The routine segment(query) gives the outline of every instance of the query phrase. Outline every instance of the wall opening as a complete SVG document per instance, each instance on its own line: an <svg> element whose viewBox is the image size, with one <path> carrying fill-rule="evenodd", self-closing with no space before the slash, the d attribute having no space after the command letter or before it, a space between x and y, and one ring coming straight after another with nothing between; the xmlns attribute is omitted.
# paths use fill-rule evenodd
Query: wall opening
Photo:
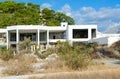
<svg viewBox="0 0 120 79"><path fill-rule="evenodd" d="M16 33L10 33L10 41L16 41Z"/></svg>
<svg viewBox="0 0 120 79"><path fill-rule="evenodd" d="M96 38L96 29L92 29L92 38Z"/></svg>
<svg viewBox="0 0 120 79"><path fill-rule="evenodd" d="M73 38L88 38L88 29L73 29Z"/></svg>
<svg viewBox="0 0 120 79"><path fill-rule="evenodd" d="M65 37L65 32L50 32L49 34L49 38L52 39L64 39Z"/></svg>
<svg viewBox="0 0 120 79"><path fill-rule="evenodd" d="M47 41L47 37L45 36L47 36L47 32L40 32L40 41Z"/></svg>
<svg viewBox="0 0 120 79"><path fill-rule="evenodd" d="M30 38L31 41L36 41L36 33L20 33L20 41L24 41L25 36L26 38Z"/></svg>

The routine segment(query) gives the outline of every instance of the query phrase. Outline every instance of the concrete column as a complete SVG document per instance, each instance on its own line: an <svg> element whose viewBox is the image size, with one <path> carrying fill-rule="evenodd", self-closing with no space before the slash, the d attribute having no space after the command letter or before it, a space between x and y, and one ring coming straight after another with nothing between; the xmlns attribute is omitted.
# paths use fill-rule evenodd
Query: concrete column
<svg viewBox="0 0 120 79"><path fill-rule="evenodd" d="M46 48L50 47L49 46L49 30L47 30L47 44Z"/></svg>
<svg viewBox="0 0 120 79"><path fill-rule="evenodd" d="M18 42L19 44L19 30L17 28L16 33L16 50L19 51Z"/></svg>
<svg viewBox="0 0 120 79"><path fill-rule="evenodd" d="M37 44L39 50L40 40L40 29L38 29L37 32Z"/></svg>
<svg viewBox="0 0 120 79"><path fill-rule="evenodd" d="M68 26L66 32L67 30L67 36L66 34L67 40L68 41L70 46L73 46L73 38L74 40L73 35L73 28L72 28Z"/></svg>
<svg viewBox="0 0 120 79"><path fill-rule="evenodd" d="M90 41L92 37L91 33L92 35L91 31L92 33L91 28L89 28L88 31L88 38Z"/></svg>
<svg viewBox="0 0 120 79"><path fill-rule="evenodd" d="M7 45L7 50L9 47L9 31L7 29L6 37Z"/></svg>

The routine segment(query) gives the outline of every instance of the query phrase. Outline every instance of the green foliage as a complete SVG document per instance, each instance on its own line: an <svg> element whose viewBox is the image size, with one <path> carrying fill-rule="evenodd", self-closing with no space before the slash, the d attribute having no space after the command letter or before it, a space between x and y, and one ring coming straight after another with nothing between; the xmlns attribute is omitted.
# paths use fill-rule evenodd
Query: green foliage
<svg viewBox="0 0 120 79"><path fill-rule="evenodd" d="M6 46L4 45L0 45L0 49L3 50L7 49L6 48Z"/></svg>
<svg viewBox="0 0 120 79"><path fill-rule="evenodd" d="M40 10L40 6L36 4L28 3L26 6L25 3L21 2L18 3L13 1L6 1L4 2L0 2L0 19L2 19L0 22L0 26L3 27L14 25L26 25L24 24L28 25L31 24L35 25L36 24L40 24L40 21L39 16L40 18L39 14Z"/></svg>
<svg viewBox="0 0 120 79"><path fill-rule="evenodd" d="M30 50L31 45L31 41L30 38L27 38L25 37L23 42L21 43L19 43L19 50L22 50L27 49L25 50Z"/></svg>
<svg viewBox="0 0 120 79"><path fill-rule="evenodd" d="M44 59L53 53L54 53L53 50L54 49L48 49L47 51L43 51L43 53L36 52L35 55L37 55L39 58Z"/></svg>
<svg viewBox="0 0 120 79"><path fill-rule="evenodd" d="M0 19L3 19L0 22L0 27L3 28L7 26L16 25L39 25L43 24L43 20L45 20L45 24L51 26L55 26L60 25L60 23L64 17L67 20L68 24L74 24L74 22L73 18L70 17L60 12L55 12L54 10L50 10L46 8L41 11L42 15L40 15L40 5L36 4L30 3L25 4L24 2L15 2L10 0L6 0L8 1L0 2Z"/></svg>
<svg viewBox="0 0 120 79"><path fill-rule="evenodd" d="M14 56L13 52L15 51L11 48L10 49L6 50L8 49L4 49L0 51L0 58L6 61L8 61L8 60L13 58Z"/></svg>
<svg viewBox="0 0 120 79"><path fill-rule="evenodd" d="M56 26L60 25L61 21L64 19L66 19L67 22L69 22L67 23L71 25L75 23L74 22L73 18L70 17L60 12L55 12L54 10L50 10L47 8L46 8L42 10L42 15L43 13L42 18L44 18L46 21L46 25L50 26L54 26L58 25Z"/></svg>
<svg viewBox="0 0 120 79"><path fill-rule="evenodd" d="M89 64L92 58L90 56L89 52L90 48L85 44L80 45L76 44L75 44L71 47L68 42L58 42L58 47L57 52L59 56L60 56L63 61L65 61L65 64L70 68L75 69L86 68Z"/></svg>

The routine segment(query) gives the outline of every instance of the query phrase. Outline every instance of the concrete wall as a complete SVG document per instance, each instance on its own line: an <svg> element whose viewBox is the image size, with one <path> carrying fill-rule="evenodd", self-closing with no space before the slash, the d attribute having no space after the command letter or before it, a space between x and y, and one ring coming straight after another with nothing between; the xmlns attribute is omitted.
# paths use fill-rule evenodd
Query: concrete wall
<svg viewBox="0 0 120 79"><path fill-rule="evenodd" d="M92 42L96 42L100 44L107 44L108 48L109 47L114 43L120 40L120 37L102 37L94 39L93 40Z"/></svg>
<svg viewBox="0 0 120 79"><path fill-rule="evenodd" d="M100 44L104 44L102 45L107 44L108 44L108 38L106 37L100 37L102 38L98 38L91 40L93 41L90 40L89 42L95 42Z"/></svg>
<svg viewBox="0 0 120 79"><path fill-rule="evenodd" d="M120 37L109 37L108 40L108 46L110 46L114 43L120 40Z"/></svg>

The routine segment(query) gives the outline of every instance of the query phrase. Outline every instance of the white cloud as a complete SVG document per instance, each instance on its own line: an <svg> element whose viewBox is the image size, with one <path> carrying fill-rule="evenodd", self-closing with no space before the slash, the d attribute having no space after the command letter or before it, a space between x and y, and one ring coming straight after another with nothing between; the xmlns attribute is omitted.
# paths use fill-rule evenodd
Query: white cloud
<svg viewBox="0 0 120 79"><path fill-rule="evenodd" d="M61 9L60 11L68 15L69 13L69 16L73 17L75 21L76 24L97 24L98 26L98 30L100 31L104 31L112 27L112 24L114 27L114 24L119 23L120 19L120 8L118 7L113 8L107 7L101 8L98 10L96 10L92 7L83 7L76 11L75 11L71 9L70 5L66 4L61 8Z"/></svg>
<svg viewBox="0 0 120 79"><path fill-rule="evenodd" d="M67 4L65 4L60 11L61 12L65 13L66 15L71 16L71 7Z"/></svg>
<svg viewBox="0 0 120 79"><path fill-rule="evenodd" d="M48 8L50 9L52 6L52 5L48 3L45 3L41 5L41 9Z"/></svg>
<svg viewBox="0 0 120 79"><path fill-rule="evenodd" d="M115 23L110 26L110 28L109 28L104 32L109 33L120 33L120 21L119 23Z"/></svg>

